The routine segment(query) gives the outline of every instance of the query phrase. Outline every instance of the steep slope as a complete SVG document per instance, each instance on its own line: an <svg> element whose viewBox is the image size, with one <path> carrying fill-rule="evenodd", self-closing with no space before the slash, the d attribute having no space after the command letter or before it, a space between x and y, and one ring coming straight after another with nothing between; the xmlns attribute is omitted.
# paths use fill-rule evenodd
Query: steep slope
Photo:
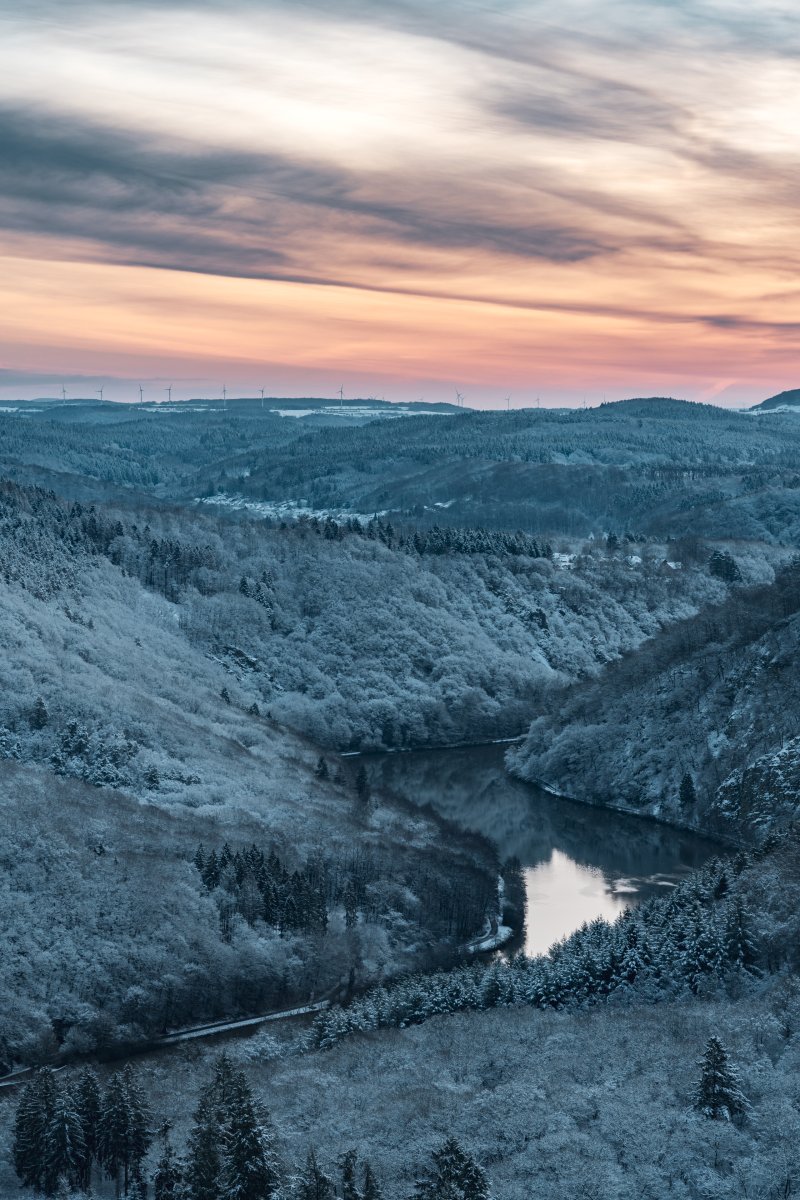
<svg viewBox="0 0 800 1200"><path fill-rule="evenodd" d="M319 749L252 710L258 693L182 632L177 607L111 563L53 496L9 487L0 508L0 633L4 650L0 672L0 782L3 933L0 937L0 1063L4 1066L121 1040L147 1038L168 1024L256 1010L344 984L361 982L450 956L496 906L497 863L491 849L477 839L442 838L440 824L418 812L405 814L357 793L352 772L319 770ZM204 874L194 865L199 842L218 865Z"/></svg>
<svg viewBox="0 0 800 1200"><path fill-rule="evenodd" d="M782 571L772 586L748 589L735 588L726 602L662 634L604 672L589 685L551 694L523 744L508 755L510 769L524 778L540 780L559 791L593 802L614 804L712 832L753 839L789 823L797 816L800 775L800 672L796 652L800 628L800 567L796 562Z"/></svg>

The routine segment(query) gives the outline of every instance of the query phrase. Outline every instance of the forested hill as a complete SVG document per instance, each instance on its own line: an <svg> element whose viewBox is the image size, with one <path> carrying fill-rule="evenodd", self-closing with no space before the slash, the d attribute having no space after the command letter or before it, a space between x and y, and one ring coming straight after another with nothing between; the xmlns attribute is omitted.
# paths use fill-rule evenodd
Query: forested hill
<svg viewBox="0 0 800 1200"><path fill-rule="evenodd" d="M665 631L634 652L602 670L593 682L548 695L523 744L509 754L510 768L523 777L543 781L557 790L593 802L608 803L750 841L795 821L800 813L800 667L796 652L800 631L800 559L795 558L770 585L745 588L733 581L728 599Z"/></svg>
<svg viewBox="0 0 800 1200"><path fill-rule="evenodd" d="M191 572L197 596L215 597L210 581L221 575L224 558L212 545L159 537L136 523L60 500L49 492L8 483L0 486L0 625L3 648L0 711L0 902L4 920L0 946L0 1075L12 1066L139 1041L178 1024L263 1011L333 989L454 957L459 942L482 927L487 913L496 911L498 863L491 847L474 837L442 839L442 825L422 813L404 814L373 799L352 768L321 758L320 749L269 717L258 672L249 668L246 655L188 635L177 598ZM228 598L242 597L238 614L265 611L259 599L243 597L238 573L215 601L223 612Z"/></svg>
<svg viewBox="0 0 800 1200"><path fill-rule="evenodd" d="M120 1182L118 1145L149 1180L129 1178L131 1196L185 1176L192 1199L220 1200L233 1120L197 1094L205 1050L197 1043L142 1067L163 1131L147 1162L147 1138L131 1159L128 1116L101 1145L73 1112L76 1057L114 1056L179 1026L256 1014L326 996L337 1001L311 1033L272 1026L231 1048L274 1114L274 1126L252 1102L245 1166L280 1145L281 1176L294 1196L334 1195L319 1162L353 1163L350 1145L380 1169L390 1200L411 1194L434 1137L461 1137L472 1180L505 1196L713 1197L790 1195L796 1177L798 1036L796 799L800 778L798 637L800 633L800 428L792 414L741 415L656 397L580 412L458 413L316 428L257 406L136 408L81 404L0 412L0 911L0 1076L20 1064L67 1063L61 1075L39 1074L19 1102L0 1105L0 1193L10 1195L20 1181L54 1196L93 1180L104 1197ZM476 940L522 909L523 871L482 838L380 794L352 749L400 749L521 734L530 731L510 759L515 771L591 801L763 844L704 870L613 924L585 924L543 958L464 964ZM719 1032L746 1067L742 1102L724 1124L693 1106L687 1070ZM109 1071L101 1112L122 1113L139 1085Z"/></svg>
<svg viewBox="0 0 800 1200"><path fill-rule="evenodd" d="M777 413L770 419L667 398L632 399L587 410L484 412L454 409L435 415L360 424L334 422L312 430L301 418L242 400L228 409L193 403L146 407L88 404L5 407L0 414L3 473L22 482L38 482L70 498L134 504L147 495L160 501L219 495L335 513L386 514L393 521L517 530L536 535L583 537L611 532L618 536L742 538L789 544L800 534L800 425L791 413Z"/></svg>
<svg viewBox="0 0 800 1200"><path fill-rule="evenodd" d="M754 406L751 411L770 411L783 408L789 408L800 409L800 389L791 389L777 394Z"/></svg>
<svg viewBox="0 0 800 1200"><path fill-rule="evenodd" d="M0 534L4 549L2 571L9 586L26 589L81 622L86 608L68 590L90 591L102 558L121 593L143 589L164 602L163 619L228 673L227 687L234 704L259 708L324 745L342 748L405 747L515 735L523 730L545 685L585 677L669 624L686 618L725 595L726 585L702 557L683 566L668 565L665 546L632 544L611 554L604 543L589 544L581 554L563 555L529 537L476 530L400 531L385 523L297 521L275 527L209 506L128 511L65 502L44 491L7 484L0 490ZM771 555L753 551L739 559L752 580L772 579ZM24 748L30 736L8 715L5 736Z"/></svg>
<svg viewBox="0 0 800 1200"><path fill-rule="evenodd" d="M395 426L389 440L378 423L359 429L327 429L307 435L284 446L241 456L241 466L231 462L226 473L209 480L210 487L259 501L292 498L314 509L348 509L413 515L417 521L519 528L535 533L583 536L605 532L663 537L691 534L710 537L755 538L776 542L797 537L800 526L800 476L797 471L800 427L789 415L767 424L739 413L667 399L629 401L571 412L466 413L448 420L422 420Z"/></svg>

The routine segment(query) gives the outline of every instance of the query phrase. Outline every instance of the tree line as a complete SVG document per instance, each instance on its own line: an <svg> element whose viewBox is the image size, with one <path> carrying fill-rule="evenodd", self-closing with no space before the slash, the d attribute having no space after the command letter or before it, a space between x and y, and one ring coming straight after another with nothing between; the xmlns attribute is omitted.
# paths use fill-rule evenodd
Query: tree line
<svg viewBox="0 0 800 1200"><path fill-rule="evenodd" d="M90 1187L94 1173L102 1174L115 1183L118 1195L135 1187L135 1194L144 1195L143 1163L152 1141L150 1107L131 1067L127 1065L123 1071L113 1074L102 1092L95 1074L87 1068L72 1084L62 1085L51 1068L42 1068L23 1091L16 1114L12 1150L15 1169L22 1184L48 1196L53 1196L64 1190L85 1191Z"/></svg>
<svg viewBox="0 0 800 1200"><path fill-rule="evenodd" d="M219 851L199 845L192 860L207 890L214 896L219 910L223 940L229 939L234 913L253 927L259 920L283 933L300 932L309 935L325 934L333 909L342 913L347 930L363 921L379 923L389 914L382 884L397 883L409 890L405 901L395 890L390 904L427 928L433 928L443 937L461 939L474 935L497 902L496 876L477 864L447 865L421 854L419 861L401 866L378 851L353 850L346 856L335 859L316 852L291 872L273 847L268 852L255 845L233 851L227 841ZM368 786L363 768L356 779L359 800Z"/></svg>
<svg viewBox="0 0 800 1200"><path fill-rule="evenodd" d="M211 1079L201 1091L185 1147L178 1154L171 1139L171 1124L166 1120L154 1137L152 1109L130 1065L112 1076L103 1091L93 1071L87 1069L71 1084L61 1084L52 1070L43 1068L26 1087L17 1107L12 1150L14 1163L21 1185L47 1197L89 1194L92 1184L105 1178L114 1183L117 1196L141 1200L213 1200L383 1200L383 1189L371 1164L349 1148L328 1167L312 1145L302 1163L287 1166L270 1116L255 1096L243 1073L224 1052L215 1062ZM489 1200L488 1180L479 1163L451 1136L430 1155L430 1160L414 1185L414 1200ZM152 1146L157 1143L158 1160L150 1172L145 1164Z"/></svg>
<svg viewBox="0 0 800 1200"><path fill-rule="evenodd" d="M563 1010L630 998L651 1002L681 993L696 995L735 972L750 978L760 973L760 952L754 936L754 919L736 879L748 862L744 854L732 861L713 860L666 896L649 900L634 910L627 910L612 924L597 918L551 948L547 955L529 958L519 953L507 966L500 963L472 964L425 975L417 975L374 989L343 1007L333 1007L315 1019L314 1044L327 1049L345 1038L369 1030L418 1024L440 1014L516 1005Z"/></svg>

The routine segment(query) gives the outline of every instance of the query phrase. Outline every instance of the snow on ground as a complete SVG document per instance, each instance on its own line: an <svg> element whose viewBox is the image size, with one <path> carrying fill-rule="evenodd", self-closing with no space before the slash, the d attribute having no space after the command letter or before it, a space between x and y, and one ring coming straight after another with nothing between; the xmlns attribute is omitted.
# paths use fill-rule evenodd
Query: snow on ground
<svg viewBox="0 0 800 1200"><path fill-rule="evenodd" d="M357 519L363 523L386 515L389 510L381 510L369 513L361 513L348 510L316 509L305 506L303 501L288 501L276 502L248 500L241 496L221 494L208 497L196 498L195 503L212 504L237 510L246 510L260 516L281 520L295 520L302 517L324 520L328 518L340 521Z"/></svg>
<svg viewBox="0 0 800 1200"><path fill-rule="evenodd" d="M514 931L506 925L499 924L478 938L467 944L464 948L468 954L476 954L483 953L500 948L508 942L514 935Z"/></svg>
<svg viewBox="0 0 800 1200"><path fill-rule="evenodd" d="M422 416L449 416L453 414L434 410L410 409L402 405L393 405L389 408L385 407L375 408L368 406L347 406L331 405L325 407L309 409L292 408L286 409L270 409L269 411L283 417L293 417L298 418L322 415L327 417L352 418L386 418L393 419L401 417Z"/></svg>

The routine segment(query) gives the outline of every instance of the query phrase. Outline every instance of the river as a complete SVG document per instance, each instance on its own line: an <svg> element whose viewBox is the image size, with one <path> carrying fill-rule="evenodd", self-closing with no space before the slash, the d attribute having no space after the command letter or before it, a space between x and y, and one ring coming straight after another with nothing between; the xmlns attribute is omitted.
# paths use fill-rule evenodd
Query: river
<svg viewBox="0 0 800 1200"><path fill-rule="evenodd" d="M494 841L503 860L516 856L523 865L526 893L525 951L530 954L543 953L556 941L597 916L612 920L626 907L663 893L721 849L714 842L633 816L557 798L533 786L511 778L504 770L505 746L495 745L365 756L364 763L372 788L420 805L428 804L440 815L462 827L486 835Z"/></svg>

